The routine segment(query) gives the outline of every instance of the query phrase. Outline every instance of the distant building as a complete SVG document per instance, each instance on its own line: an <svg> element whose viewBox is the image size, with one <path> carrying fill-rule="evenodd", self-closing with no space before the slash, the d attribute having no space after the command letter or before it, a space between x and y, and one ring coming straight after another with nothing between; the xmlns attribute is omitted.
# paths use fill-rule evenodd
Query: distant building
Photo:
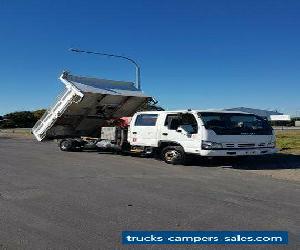
<svg viewBox="0 0 300 250"><path fill-rule="evenodd" d="M257 115L269 119L267 120L271 120L271 115L272 117L272 118L276 116L281 116L284 114L276 111L273 111L257 109L242 107L236 107L238 108L233 108L225 109L223 110L230 111L239 111L243 112L252 113Z"/></svg>

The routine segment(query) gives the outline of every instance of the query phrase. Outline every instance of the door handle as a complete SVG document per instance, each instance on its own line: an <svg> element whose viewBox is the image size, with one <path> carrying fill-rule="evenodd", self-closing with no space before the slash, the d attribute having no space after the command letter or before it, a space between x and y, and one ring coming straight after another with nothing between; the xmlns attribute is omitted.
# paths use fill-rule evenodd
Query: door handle
<svg viewBox="0 0 300 250"><path fill-rule="evenodd" d="M169 134L167 133L162 133L162 135L166 135L165 136Z"/></svg>
<svg viewBox="0 0 300 250"><path fill-rule="evenodd" d="M132 132L133 134L137 134L137 132Z"/></svg>

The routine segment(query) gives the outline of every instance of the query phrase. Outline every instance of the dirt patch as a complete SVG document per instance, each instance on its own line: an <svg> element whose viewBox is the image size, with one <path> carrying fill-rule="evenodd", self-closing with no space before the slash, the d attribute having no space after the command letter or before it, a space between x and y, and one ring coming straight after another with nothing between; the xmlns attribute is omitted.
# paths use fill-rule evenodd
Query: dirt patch
<svg viewBox="0 0 300 250"><path fill-rule="evenodd" d="M33 137L33 135L31 133L31 129L25 128L17 128L15 129L0 129L0 139L20 138L28 139L32 139Z"/></svg>
<svg viewBox="0 0 300 250"><path fill-rule="evenodd" d="M257 174L262 175L269 176L276 179L281 179L300 182L300 155L294 154L288 154L280 153L275 155L267 156L260 158L254 158L244 159L237 162L232 167L237 170L245 170Z"/></svg>
<svg viewBox="0 0 300 250"><path fill-rule="evenodd" d="M300 169L285 169L283 170L253 170L251 171L252 173L260 175L269 176L276 179L280 179L292 181L300 182Z"/></svg>
<svg viewBox="0 0 300 250"><path fill-rule="evenodd" d="M11 139L15 138L28 139L32 139L35 138L31 135L14 134L4 134L0 133L0 139Z"/></svg>

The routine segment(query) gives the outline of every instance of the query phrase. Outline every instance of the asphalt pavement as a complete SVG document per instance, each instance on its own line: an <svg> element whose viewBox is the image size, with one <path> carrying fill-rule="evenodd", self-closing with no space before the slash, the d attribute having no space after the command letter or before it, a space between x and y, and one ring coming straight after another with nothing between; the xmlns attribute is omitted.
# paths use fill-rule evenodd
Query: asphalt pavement
<svg viewBox="0 0 300 250"><path fill-rule="evenodd" d="M155 159L94 152L61 152L54 142L40 143L30 139L0 138L0 248L5 249L300 249L300 186L298 182L274 179L268 176L261 176L242 169L237 171L232 168L235 163L220 160L213 164L200 160L193 161L187 166L171 166ZM290 244L286 246L264 245L248 246L221 245L223 246L156 245L138 246L121 244L121 233L125 230L272 230L288 231Z"/></svg>

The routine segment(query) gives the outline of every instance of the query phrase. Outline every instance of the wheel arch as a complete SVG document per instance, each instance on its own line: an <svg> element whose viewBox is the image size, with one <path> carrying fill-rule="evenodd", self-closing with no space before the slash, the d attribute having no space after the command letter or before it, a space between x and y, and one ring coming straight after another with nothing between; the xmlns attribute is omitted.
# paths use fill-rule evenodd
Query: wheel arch
<svg viewBox="0 0 300 250"><path fill-rule="evenodd" d="M158 146L159 150L161 150L166 147L169 146L178 146L182 147L183 151L184 149L184 147L179 143L175 141L172 141L162 140L158 142Z"/></svg>

